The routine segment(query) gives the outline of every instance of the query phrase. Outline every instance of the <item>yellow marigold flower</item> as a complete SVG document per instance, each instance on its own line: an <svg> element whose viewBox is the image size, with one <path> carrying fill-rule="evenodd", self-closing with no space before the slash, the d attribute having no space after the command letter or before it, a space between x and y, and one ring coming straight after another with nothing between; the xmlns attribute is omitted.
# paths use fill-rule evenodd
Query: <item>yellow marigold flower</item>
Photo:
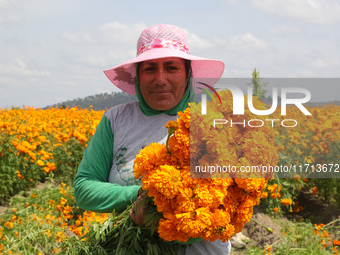
<svg viewBox="0 0 340 255"><path fill-rule="evenodd" d="M56 236L55 234L57 242L61 242L65 240L64 239L67 237L62 233L64 232L57 232Z"/></svg>
<svg viewBox="0 0 340 255"><path fill-rule="evenodd" d="M177 128L179 127L179 123L177 121L173 121L172 120L168 121L166 125L165 126L165 127L170 128L178 129Z"/></svg>
<svg viewBox="0 0 340 255"><path fill-rule="evenodd" d="M292 204L292 199L288 198L290 199L281 199L281 202L282 204L287 206Z"/></svg>
<svg viewBox="0 0 340 255"><path fill-rule="evenodd" d="M15 222L15 221L17 217L16 215L12 215L11 218L11 222Z"/></svg>
<svg viewBox="0 0 340 255"><path fill-rule="evenodd" d="M313 141L318 142L320 140L319 137L315 136L313 136L312 139Z"/></svg>
<svg viewBox="0 0 340 255"><path fill-rule="evenodd" d="M13 227L13 223L11 222L6 222L5 221L4 226L10 229L14 228Z"/></svg>
<svg viewBox="0 0 340 255"><path fill-rule="evenodd" d="M55 205L55 201L51 199L49 201L49 205L54 206Z"/></svg>
<svg viewBox="0 0 340 255"><path fill-rule="evenodd" d="M41 160L37 160L36 164L40 166L44 166L46 164Z"/></svg>

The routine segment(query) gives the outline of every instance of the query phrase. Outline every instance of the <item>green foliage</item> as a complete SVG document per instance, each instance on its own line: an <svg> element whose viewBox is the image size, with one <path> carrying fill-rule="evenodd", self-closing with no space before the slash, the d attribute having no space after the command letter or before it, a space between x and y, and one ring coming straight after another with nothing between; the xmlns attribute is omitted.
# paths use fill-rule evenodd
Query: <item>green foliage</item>
<svg viewBox="0 0 340 255"><path fill-rule="evenodd" d="M257 96L260 100L264 98L266 93L266 90L263 88L268 84L264 83L261 83L261 79L260 74L257 70L256 72L256 67L252 73L252 80L253 92L253 96Z"/></svg>
<svg viewBox="0 0 340 255"><path fill-rule="evenodd" d="M54 160L57 164L57 168L54 172L54 176L59 179L63 179L63 182L69 183L73 183L74 178L77 172L77 167L78 169L79 164L83 157L85 149L84 145L80 143L76 138L72 137L61 146L53 147Z"/></svg>
<svg viewBox="0 0 340 255"><path fill-rule="evenodd" d="M57 204L62 200L67 201L63 206L75 206L74 201L69 194L59 192L60 188L54 187L54 182L49 182L45 189L39 190L35 189L29 192L20 192L17 196L12 198L10 202L11 207L6 214L1 215L0 228L0 248L2 244L4 254L12 254L9 252L20 252L20 254L49 254L56 253L60 249L61 243L66 237L67 227L64 223L65 219L62 211L58 211L54 203ZM73 194L73 190L71 188L68 193Z"/></svg>
<svg viewBox="0 0 340 255"><path fill-rule="evenodd" d="M137 97L124 92L116 92L118 93L107 94L109 93L100 94L93 96L89 96L82 99L78 98L78 99L71 100L59 103L56 105L51 106L53 107L57 106L56 107L64 109L64 108L77 106L83 109L87 109L92 108L96 110L102 110L109 109L114 106L117 105L129 102L136 101L137 101Z"/></svg>
<svg viewBox="0 0 340 255"><path fill-rule="evenodd" d="M82 241L77 237L73 236L68 241L63 243L63 254L86 254L90 255L94 254L103 255L132 255L136 254L163 255L173 255L177 254L179 244L167 242L160 238L156 231L150 231L150 228L138 226L129 218L129 213L133 205L130 205L121 213L117 215L113 212L112 217L102 224L95 224L86 235L81 238L86 240L86 242ZM149 212L146 221L150 220L157 212L155 209L153 212Z"/></svg>
<svg viewBox="0 0 340 255"><path fill-rule="evenodd" d="M41 170L39 166L33 164L22 154L19 155L12 152L17 152L16 147L12 145L13 136L6 136L0 134L0 152L2 152L0 156L0 204L4 202L14 195L23 190L27 190L35 186L37 182L45 178L45 173ZM26 177L19 177L24 176Z"/></svg>
<svg viewBox="0 0 340 255"><path fill-rule="evenodd" d="M22 191L26 191L33 187L39 182L45 182L46 178L52 173L47 173L42 169L47 165L41 166L37 165L36 161L32 160L27 154L19 152L12 142L15 137L7 136L0 139L0 152L2 152L2 157L0 154L0 204L5 202L12 196ZM58 168L53 172L54 177L65 182L72 183L77 171L77 168L83 156L85 149L84 144L80 143L76 138L72 137L61 146L52 146L53 160ZM38 147L35 151L39 151Z"/></svg>

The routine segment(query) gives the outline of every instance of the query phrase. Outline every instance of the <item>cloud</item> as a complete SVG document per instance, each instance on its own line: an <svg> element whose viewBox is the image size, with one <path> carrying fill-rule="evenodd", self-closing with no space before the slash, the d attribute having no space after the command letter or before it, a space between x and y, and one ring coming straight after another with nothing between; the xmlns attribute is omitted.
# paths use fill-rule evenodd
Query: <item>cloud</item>
<svg viewBox="0 0 340 255"><path fill-rule="evenodd" d="M111 22L95 27L72 27L54 34L54 39L44 38L40 42L40 38L32 38L28 42L19 37L11 44L4 40L7 44L8 54L4 52L3 58L0 59L0 86L7 92L0 95L0 106L21 105L33 105L37 107L44 107L51 104L105 92L118 91L112 83L103 74L102 70L117 65L134 57L136 53L136 42L142 30L147 27L145 23L126 24L117 22Z"/></svg>
<svg viewBox="0 0 340 255"><path fill-rule="evenodd" d="M22 17L15 12L15 11L17 8L16 4L12 1L0 0L0 26L6 26L22 22Z"/></svg>
<svg viewBox="0 0 340 255"><path fill-rule="evenodd" d="M6 65L0 65L0 74L3 76L48 76L52 73L49 72L36 70L28 68L26 63L23 61L19 59L15 59L17 60L14 60L10 63Z"/></svg>
<svg viewBox="0 0 340 255"><path fill-rule="evenodd" d="M251 77L251 73L254 68L258 68L263 66L267 61L263 57L268 55L268 53L273 51L271 45L264 41L258 38L251 33L247 32L242 34L229 37L225 38L218 37L214 37L212 40L216 46L216 50L210 52L215 53L216 59L220 59L224 61L226 67L224 77Z"/></svg>
<svg viewBox="0 0 340 255"><path fill-rule="evenodd" d="M193 51L205 50L210 49L215 47L215 44L211 41L204 39L193 33L188 32L190 31L184 30L187 36L187 38L191 53Z"/></svg>
<svg viewBox="0 0 340 255"><path fill-rule="evenodd" d="M81 28L71 31L66 31L62 34L62 38L68 43L71 43L65 57L71 59L71 64L80 66L84 65L104 69L126 61L136 56L136 43L141 31L147 27L146 23L141 22L130 25L114 21L104 24L96 28L90 30L88 29L85 31Z"/></svg>
<svg viewBox="0 0 340 255"><path fill-rule="evenodd" d="M66 31L68 32L64 32L62 35L63 38L73 43L77 43L90 42L90 43L95 42L94 38L87 32L81 32L73 33Z"/></svg>
<svg viewBox="0 0 340 255"><path fill-rule="evenodd" d="M22 22L22 18L20 16L16 15L1 14L3 13L1 11L0 14L0 25L3 26L7 26L7 25L20 23Z"/></svg>
<svg viewBox="0 0 340 255"><path fill-rule="evenodd" d="M268 13L290 19L295 19L310 23L323 24L335 24L340 23L340 5L339 1L333 0L284 0L286 1L278 0L252 0L252 5L256 8Z"/></svg>
<svg viewBox="0 0 340 255"><path fill-rule="evenodd" d="M269 32L273 34L296 34L301 32L300 28L299 28L295 26L291 26L283 24L283 25L269 29Z"/></svg>
<svg viewBox="0 0 340 255"><path fill-rule="evenodd" d="M233 50L245 52L261 50L266 50L270 49L270 46L264 41L257 38L253 35L250 33L246 33L241 35L231 37L226 41L227 45L227 47L231 50Z"/></svg>
<svg viewBox="0 0 340 255"><path fill-rule="evenodd" d="M340 63L339 60L337 60L335 56L328 56L323 54L319 52L313 52L313 51L302 55L298 57L298 61L299 60L304 63L304 66L308 67L313 70L330 70L335 68L339 68Z"/></svg>
<svg viewBox="0 0 340 255"><path fill-rule="evenodd" d="M132 25L125 24L117 22L112 22L101 25L99 29L106 39L107 39L111 42L116 43L126 43L130 45L134 45L135 47L137 41L140 34L147 26L144 22L136 23Z"/></svg>
<svg viewBox="0 0 340 255"><path fill-rule="evenodd" d="M0 0L0 26L7 27L17 25L21 25L29 23L31 26L35 22L46 23L55 18L68 12L74 10L77 6L79 9L79 3L84 4L85 1L76 0L72 1L66 0L58 0L58 2L52 2L44 0L29 0L31 1L23 0Z"/></svg>

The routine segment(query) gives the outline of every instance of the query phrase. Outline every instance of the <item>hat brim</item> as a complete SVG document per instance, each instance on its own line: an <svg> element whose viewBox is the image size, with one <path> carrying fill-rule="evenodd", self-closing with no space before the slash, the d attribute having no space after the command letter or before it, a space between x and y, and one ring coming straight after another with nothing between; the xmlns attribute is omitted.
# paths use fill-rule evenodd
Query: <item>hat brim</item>
<svg viewBox="0 0 340 255"><path fill-rule="evenodd" d="M193 81L193 86L195 93L202 92L197 88L201 85L197 82L202 82L206 83L211 86L212 86L219 80L222 75L224 71L224 64L222 61L198 57L178 50L166 48L157 48L145 52L141 54L135 58L120 65L104 70L104 72L108 79L117 87L123 91L135 96L135 83L136 71L135 64L139 62L155 59L170 57L177 57L182 58L187 60L191 60L191 64Z"/></svg>

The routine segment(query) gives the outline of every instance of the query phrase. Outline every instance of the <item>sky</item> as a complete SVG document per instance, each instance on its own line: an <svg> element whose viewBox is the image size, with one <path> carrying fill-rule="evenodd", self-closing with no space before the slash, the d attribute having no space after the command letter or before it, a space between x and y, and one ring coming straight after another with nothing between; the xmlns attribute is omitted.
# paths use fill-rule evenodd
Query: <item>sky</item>
<svg viewBox="0 0 340 255"><path fill-rule="evenodd" d="M40 108L60 102L107 92L120 91L103 75L103 70L118 65L135 57L137 39L144 28L160 23L176 25L186 31L191 55L222 60L225 64L224 78L250 78L254 67L259 71L261 77L270 78L340 78L340 0L212 0L162 1L70 0L47 1L43 0L0 0L0 107L5 108L28 106ZM325 94L331 100L340 99L340 87L335 86Z"/></svg>

